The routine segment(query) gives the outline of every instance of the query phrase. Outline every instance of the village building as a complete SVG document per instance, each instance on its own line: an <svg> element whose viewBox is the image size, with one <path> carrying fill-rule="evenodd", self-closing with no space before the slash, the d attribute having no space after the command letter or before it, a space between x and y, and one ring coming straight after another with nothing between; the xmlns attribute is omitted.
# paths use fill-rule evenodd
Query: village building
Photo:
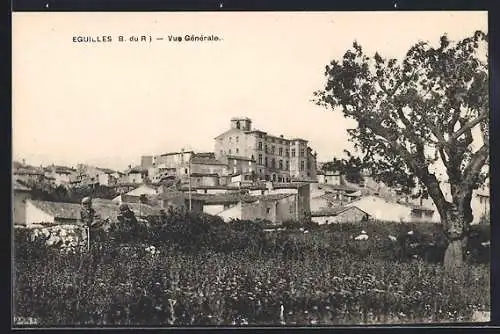
<svg viewBox="0 0 500 334"><path fill-rule="evenodd" d="M317 180L319 184L339 185L344 184L343 179L343 178L340 172L328 171L322 172L324 171L318 171L317 174Z"/></svg>
<svg viewBox="0 0 500 334"><path fill-rule="evenodd" d="M119 183L134 184L141 184L148 180L148 170L139 166L134 167L130 166L129 167L121 177L119 180Z"/></svg>
<svg viewBox="0 0 500 334"><path fill-rule="evenodd" d="M81 224L80 215L81 204L75 203L55 202L45 201L27 200L25 217L26 221L26 225L51 224ZM119 211L119 203L108 200L100 199L93 199L93 206L99 219L109 219L116 222ZM127 203L132 211L135 213L138 218L145 218L149 216L159 216L160 209L145 204L135 203Z"/></svg>
<svg viewBox="0 0 500 334"><path fill-rule="evenodd" d="M37 168L30 166L17 166L17 168L14 168L12 174L21 180L30 183L45 182L46 178L45 174L42 168Z"/></svg>
<svg viewBox="0 0 500 334"><path fill-rule="evenodd" d="M214 152L217 159L221 160L230 157L243 157L250 160L255 163L254 170L259 179L276 182L289 182L293 180L312 181L316 181L316 154L312 154L312 150L308 145L308 141L300 138L290 139L284 138L284 135L276 136L256 129L252 129L252 121L248 118L232 118L230 129L215 137L215 143Z"/></svg>
<svg viewBox="0 0 500 334"><path fill-rule="evenodd" d="M439 216L433 208L407 203L400 203L393 201L390 199L372 195L364 196L359 199L346 204L346 206L355 206L368 214L373 219L383 221L413 223L421 222L438 223L440 222Z"/></svg>
<svg viewBox="0 0 500 334"><path fill-rule="evenodd" d="M342 223L357 223L363 221L367 221L369 217L369 214L355 206L342 206L340 207L336 207L326 208L319 210L311 211L311 217L312 221L317 223L321 225L325 224Z"/></svg>
<svg viewBox="0 0 500 334"><path fill-rule="evenodd" d="M51 165L44 168L44 175L48 178L53 180L53 182L56 186L65 185L69 185L72 179L72 176L76 174L77 170L76 169L64 166Z"/></svg>
<svg viewBox="0 0 500 334"><path fill-rule="evenodd" d="M274 223L278 223L289 220L296 220L304 217L304 212L309 211L297 201L297 197L292 194L277 194L256 196L236 194L220 194L216 195L207 196L203 199L203 212L221 217L224 221L239 220L266 220Z"/></svg>
<svg viewBox="0 0 500 334"><path fill-rule="evenodd" d="M14 225L26 225L26 204L27 200L31 199L31 189L21 184L18 179L13 179L13 194L12 217Z"/></svg>

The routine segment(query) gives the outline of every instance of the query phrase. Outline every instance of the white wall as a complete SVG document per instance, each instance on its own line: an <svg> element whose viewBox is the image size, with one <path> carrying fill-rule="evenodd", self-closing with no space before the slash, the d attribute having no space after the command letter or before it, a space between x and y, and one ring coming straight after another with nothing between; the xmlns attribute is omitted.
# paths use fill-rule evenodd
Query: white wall
<svg viewBox="0 0 500 334"><path fill-rule="evenodd" d="M146 186L141 186L127 193L127 195L135 196L146 195L153 195L157 193L157 190L153 188Z"/></svg>
<svg viewBox="0 0 500 334"><path fill-rule="evenodd" d="M225 189L207 189L207 193L210 194L214 194L227 193L227 190Z"/></svg>
<svg viewBox="0 0 500 334"><path fill-rule="evenodd" d="M26 203L26 225L28 226L33 224L46 223L54 223L55 220L53 216L43 211L35 206L32 202L28 200Z"/></svg>
<svg viewBox="0 0 500 334"><path fill-rule="evenodd" d="M216 215L224 210L224 205L220 205L218 204L216 205L203 205L203 212L208 214L215 215Z"/></svg>
<svg viewBox="0 0 500 334"><path fill-rule="evenodd" d="M313 217L311 218L313 222L315 222L321 225L326 224L330 224L335 222L335 217L333 216L321 216L319 217Z"/></svg>
<svg viewBox="0 0 500 334"><path fill-rule="evenodd" d="M282 188L278 189L272 189L268 191L268 194L297 194L298 192L299 191L295 188Z"/></svg>
<svg viewBox="0 0 500 334"><path fill-rule="evenodd" d="M238 203L238 204L217 214L219 217L223 218L226 223L232 219L241 219L242 217L242 210L241 203Z"/></svg>
<svg viewBox="0 0 500 334"><path fill-rule="evenodd" d="M402 221L407 221L410 217L411 213L411 209L409 207L396 203L387 202L383 199L377 197L371 196L367 196L357 201L347 204L349 206L353 205L368 213L372 218L379 220L399 222Z"/></svg>

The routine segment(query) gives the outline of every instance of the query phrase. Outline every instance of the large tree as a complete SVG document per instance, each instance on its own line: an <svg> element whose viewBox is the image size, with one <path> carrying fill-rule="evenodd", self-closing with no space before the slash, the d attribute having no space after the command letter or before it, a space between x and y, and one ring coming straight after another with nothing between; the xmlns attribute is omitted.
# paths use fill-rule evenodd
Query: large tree
<svg viewBox="0 0 500 334"><path fill-rule="evenodd" d="M316 103L341 112L347 117L357 121L358 127L348 130L351 139L370 164L390 181L391 175L404 174L411 178L415 177L424 186L439 212L448 243L443 262L448 270L463 263L463 248L467 240L467 234L473 218L471 206L472 192L488 177L489 149L488 126L489 112L488 93L487 34L478 30L472 36L456 42L450 41L446 34L441 37L437 46L433 46L426 42L419 42L412 46L402 60L384 58L377 52L372 58L364 53L361 46L355 41L352 48L346 51L341 61L334 60L325 68L326 84L324 89L314 93ZM440 180L435 167L441 165L446 172L445 180ZM445 196L444 187L449 187L450 197Z"/></svg>

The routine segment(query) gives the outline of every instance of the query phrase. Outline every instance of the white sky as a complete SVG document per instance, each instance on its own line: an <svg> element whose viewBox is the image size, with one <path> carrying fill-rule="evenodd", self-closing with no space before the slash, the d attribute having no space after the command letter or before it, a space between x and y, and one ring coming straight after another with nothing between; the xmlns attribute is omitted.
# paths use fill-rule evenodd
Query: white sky
<svg viewBox="0 0 500 334"><path fill-rule="evenodd" d="M487 31L487 12L443 12L246 13L13 13L13 157L35 165L52 163L74 165L79 162L95 164L112 168L123 168L130 164L138 164L142 154L156 154L179 150L183 147L201 151L213 151L214 137L228 128L230 117L241 116L252 118L254 127L275 134L308 139L321 162L341 155L344 148L351 149L345 129L356 124L345 120L340 113L333 113L314 105L310 100L314 91L323 87L325 65L333 59L340 59L356 39L369 54L379 51L384 57L402 58L410 47L419 40L437 41L445 31L454 40L463 38L478 30ZM220 42L192 43L170 43L165 41L152 43L120 44L115 40L118 35L146 34L156 36L193 34L216 34L224 39ZM72 38L79 35L86 36L112 35L113 43L73 43Z"/></svg>

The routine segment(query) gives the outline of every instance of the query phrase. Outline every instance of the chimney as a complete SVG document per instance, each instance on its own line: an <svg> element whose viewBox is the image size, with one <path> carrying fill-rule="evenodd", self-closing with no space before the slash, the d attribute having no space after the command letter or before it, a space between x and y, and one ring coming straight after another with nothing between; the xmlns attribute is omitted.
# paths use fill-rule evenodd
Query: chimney
<svg viewBox="0 0 500 334"><path fill-rule="evenodd" d="M280 135L280 138L284 138L284 136L282 135Z"/></svg>

